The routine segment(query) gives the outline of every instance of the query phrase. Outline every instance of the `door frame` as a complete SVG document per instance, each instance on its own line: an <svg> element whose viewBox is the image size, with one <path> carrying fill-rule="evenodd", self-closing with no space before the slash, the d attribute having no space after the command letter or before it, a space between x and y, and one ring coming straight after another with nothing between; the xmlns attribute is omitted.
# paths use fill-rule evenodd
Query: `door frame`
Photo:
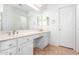
<svg viewBox="0 0 79 59"><path fill-rule="evenodd" d="M74 21L74 30L75 34L74 32L75 37L74 42L75 40L73 49L76 50L76 4L73 5L70 5L58 8L58 30L59 40L60 38L60 9L71 7L74 7L75 9L75 15L74 18L75 16ZM60 41L58 41L58 42L60 46Z"/></svg>

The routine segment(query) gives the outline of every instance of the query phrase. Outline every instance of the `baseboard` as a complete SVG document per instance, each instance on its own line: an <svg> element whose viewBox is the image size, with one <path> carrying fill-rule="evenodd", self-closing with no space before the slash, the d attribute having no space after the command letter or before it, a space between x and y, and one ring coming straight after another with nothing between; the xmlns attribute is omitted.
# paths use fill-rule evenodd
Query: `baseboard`
<svg viewBox="0 0 79 59"><path fill-rule="evenodd" d="M50 45L59 46L58 44L48 44Z"/></svg>
<svg viewBox="0 0 79 59"><path fill-rule="evenodd" d="M59 45L59 47L61 47L69 49L74 50L73 48L62 46Z"/></svg>

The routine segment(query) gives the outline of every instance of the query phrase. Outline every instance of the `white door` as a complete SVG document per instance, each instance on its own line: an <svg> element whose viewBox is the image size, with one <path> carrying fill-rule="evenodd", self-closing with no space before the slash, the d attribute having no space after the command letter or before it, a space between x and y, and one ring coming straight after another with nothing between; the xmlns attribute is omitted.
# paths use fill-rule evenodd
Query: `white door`
<svg viewBox="0 0 79 59"><path fill-rule="evenodd" d="M60 46L68 47L71 48L75 48L75 26L74 28L75 22L75 7L73 6L67 6L69 7L60 8L59 11L59 25L60 29L59 27L60 34L59 32L60 36L60 41L59 42Z"/></svg>

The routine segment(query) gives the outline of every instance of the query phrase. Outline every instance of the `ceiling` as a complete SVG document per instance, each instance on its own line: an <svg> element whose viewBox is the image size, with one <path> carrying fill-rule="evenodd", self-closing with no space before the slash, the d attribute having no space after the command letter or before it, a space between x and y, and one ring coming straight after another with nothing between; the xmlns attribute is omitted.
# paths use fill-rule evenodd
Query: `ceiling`
<svg viewBox="0 0 79 59"><path fill-rule="evenodd" d="M33 8L26 4L12 4L9 6L12 6L20 9L28 12L31 11L37 11L33 9ZM41 10L45 9L47 5L45 4L38 5L36 4L32 4Z"/></svg>
<svg viewBox="0 0 79 59"><path fill-rule="evenodd" d="M60 7L67 6L67 4L31 4L29 5L34 5L35 7L39 9L39 11L45 10L45 9L49 7L53 8L56 7ZM34 11L38 11L33 8L28 5L30 4L12 4L9 6L12 6L20 9L27 12Z"/></svg>

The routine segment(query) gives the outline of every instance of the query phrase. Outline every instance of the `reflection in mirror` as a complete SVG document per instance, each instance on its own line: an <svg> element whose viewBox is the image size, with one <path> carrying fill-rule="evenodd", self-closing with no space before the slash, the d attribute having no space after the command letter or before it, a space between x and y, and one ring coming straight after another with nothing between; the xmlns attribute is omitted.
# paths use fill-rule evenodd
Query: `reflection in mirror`
<svg viewBox="0 0 79 59"><path fill-rule="evenodd" d="M21 26L21 29L27 29L27 17L23 16L20 16L20 18L21 24L20 22Z"/></svg>
<svg viewBox="0 0 79 59"><path fill-rule="evenodd" d="M0 31L2 31L2 18L3 10L3 6L4 5L0 4Z"/></svg>
<svg viewBox="0 0 79 59"><path fill-rule="evenodd" d="M42 22L43 26L48 26L49 24L49 17L47 16L42 16Z"/></svg>
<svg viewBox="0 0 79 59"><path fill-rule="evenodd" d="M41 16L37 16L37 23L40 30L42 27L42 17Z"/></svg>
<svg viewBox="0 0 79 59"><path fill-rule="evenodd" d="M1 12L0 14L0 31L1 29Z"/></svg>
<svg viewBox="0 0 79 59"><path fill-rule="evenodd" d="M0 5L0 30L8 31L11 30L21 30L25 29L23 30L32 29L41 29L45 28L43 29L47 28L47 27L49 24L49 17L45 15L44 16L42 10L41 10L38 11L34 10L26 5L22 4L23 5L15 4L4 4L3 9Z"/></svg>
<svg viewBox="0 0 79 59"><path fill-rule="evenodd" d="M49 24L49 17L47 16L37 16L37 21L39 28L40 26L42 30L43 27L47 27Z"/></svg>
<svg viewBox="0 0 79 59"><path fill-rule="evenodd" d="M3 29L4 31L15 30L27 29L27 14L28 14L26 10L21 8L24 6L20 6L17 4L11 4L13 5L9 4L4 4L3 18Z"/></svg>
<svg viewBox="0 0 79 59"><path fill-rule="evenodd" d="M43 29L47 30L49 25L49 16L44 14L43 14L42 10L38 11L33 11L29 13L30 17L29 15L29 25L30 29L39 29L37 30Z"/></svg>

